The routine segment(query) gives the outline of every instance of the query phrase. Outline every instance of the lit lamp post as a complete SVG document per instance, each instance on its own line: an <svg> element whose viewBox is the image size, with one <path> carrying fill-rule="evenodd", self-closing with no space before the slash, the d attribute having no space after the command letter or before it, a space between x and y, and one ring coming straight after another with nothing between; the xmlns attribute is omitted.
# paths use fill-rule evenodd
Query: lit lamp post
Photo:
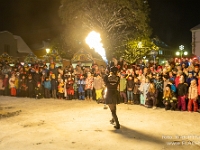
<svg viewBox="0 0 200 150"><path fill-rule="evenodd" d="M50 49L48 48L46 48L46 52L45 59L46 62L49 62L49 55L48 55L50 51Z"/></svg>
<svg viewBox="0 0 200 150"><path fill-rule="evenodd" d="M184 50L184 46L182 45L179 46L179 51L176 52L176 55L179 56L180 54L181 60L183 55L185 56L189 54L188 53L187 51L182 51Z"/></svg>
<svg viewBox="0 0 200 150"><path fill-rule="evenodd" d="M48 47L46 50L46 54L47 54L51 51L50 50Z"/></svg>

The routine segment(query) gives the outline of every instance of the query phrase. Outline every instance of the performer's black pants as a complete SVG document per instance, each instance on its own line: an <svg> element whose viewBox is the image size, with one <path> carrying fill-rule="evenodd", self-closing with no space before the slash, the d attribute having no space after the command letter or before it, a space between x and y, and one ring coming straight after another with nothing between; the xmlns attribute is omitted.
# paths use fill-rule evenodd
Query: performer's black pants
<svg viewBox="0 0 200 150"><path fill-rule="evenodd" d="M116 126L119 126L120 125L118 119L117 115L116 114L116 104L108 104L109 107L111 111L114 122L115 120Z"/></svg>

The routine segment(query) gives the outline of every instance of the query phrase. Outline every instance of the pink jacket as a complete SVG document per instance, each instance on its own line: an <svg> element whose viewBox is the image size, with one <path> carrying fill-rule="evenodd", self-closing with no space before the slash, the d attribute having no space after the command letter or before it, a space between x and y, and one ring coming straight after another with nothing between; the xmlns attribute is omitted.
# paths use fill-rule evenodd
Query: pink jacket
<svg viewBox="0 0 200 150"><path fill-rule="evenodd" d="M189 87L188 97L189 99L193 99L197 100L198 96L198 92L196 84L195 86L190 85L192 86Z"/></svg>
<svg viewBox="0 0 200 150"><path fill-rule="evenodd" d="M178 85L180 82L180 76L176 76L175 79L175 86L178 87Z"/></svg>
<svg viewBox="0 0 200 150"><path fill-rule="evenodd" d="M198 95L200 95L200 77L198 80Z"/></svg>
<svg viewBox="0 0 200 150"><path fill-rule="evenodd" d="M85 81L86 85L85 86L86 91L87 89L91 89L92 91L93 87L93 81L94 81L93 77L87 77Z"/></svg>

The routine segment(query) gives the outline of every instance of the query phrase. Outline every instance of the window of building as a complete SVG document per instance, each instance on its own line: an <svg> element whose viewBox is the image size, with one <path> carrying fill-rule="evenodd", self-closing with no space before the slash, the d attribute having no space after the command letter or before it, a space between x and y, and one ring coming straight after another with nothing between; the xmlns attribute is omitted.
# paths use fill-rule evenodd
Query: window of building
<svg viewBox="0 0 200 150"><path fill-rule="evenodd" d="M4 46L4 52L7 52L5 53L10 54L10 45L6 44Z"/></svg>
<svg viewBox="0 0 200 150"><path fill-rule="evenodd" d="M159 50L159 55L163 55L163 51L161 50Z"/></svg>

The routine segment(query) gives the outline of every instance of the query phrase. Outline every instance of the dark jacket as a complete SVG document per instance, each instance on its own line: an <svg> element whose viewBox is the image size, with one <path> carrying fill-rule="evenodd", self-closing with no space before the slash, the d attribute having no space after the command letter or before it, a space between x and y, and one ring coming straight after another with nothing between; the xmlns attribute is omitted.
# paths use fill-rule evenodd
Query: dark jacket
<svg viewBox="0 0 200 150"><path fill-rule="evenodd" d="M133 91L134 83L134 81L132 80L127 80L127 91Z"/></svg>
<svg viewBox="0 0 200 150"><path fill-rule="evenodd" d="M53 90L57 90L58 85L58 81L55 79L51 79L51 89Z"/></svg>
<svg viewBox="0 0 200 150"><path fill-rule="evenodd" d="M183 96L187 95L188 91L187 89L188 89L187 85L184 83L179 83L177 88L178 96Z"/></svg>

